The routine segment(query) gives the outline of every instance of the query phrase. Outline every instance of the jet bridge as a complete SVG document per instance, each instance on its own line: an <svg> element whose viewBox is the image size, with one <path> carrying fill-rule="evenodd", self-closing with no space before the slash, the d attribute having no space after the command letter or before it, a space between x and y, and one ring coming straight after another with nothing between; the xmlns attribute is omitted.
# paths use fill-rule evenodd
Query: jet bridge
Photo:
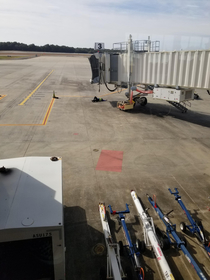
<svg viewBox="0 0 210 280"><path fill-rule="evenodd" d="M129 65L129 60L128 53L110 54L106 53L102 55L102 63L105 63L104 68L105 82L108 83L120 86L129 82L129 71L131 75L130 83L134 85L140 84L153 85L157 85L165 87L170 87L210 89L210 50L204 50L202 51L184 51L162 52L153 52L131 53L131 57L130 68Z"/></svg>
<svg viewBox="0 0 210 280"><path fill-rule="evenodd" d="M183 112L187 112L186 105L189 105L189 101L194 99L194 89L206 89L209 94L210 86L210 50L184 51L158 52L157 51L151 52L150 48L145 52L136 52L131 37L131 35L126 46L126 52L106 53L99 53L95 54L94 60L98 62L93 64L90 59L91 66L93 75L92 80L93 84L96 80L100 84L105 84L108 89L108 84L113 84L117 87L125 87L129 89L126 95L130 100L127 105L132 105L128 108L135 106L134 100L132 100L133 92L132 87L136 85L143 85L146 90L149 88L153 90L153 98L165 100ZM98 65L98 69L94 68L94 65ZM140 102L140 98L138 102L143 104L146 102Z"/></svg>

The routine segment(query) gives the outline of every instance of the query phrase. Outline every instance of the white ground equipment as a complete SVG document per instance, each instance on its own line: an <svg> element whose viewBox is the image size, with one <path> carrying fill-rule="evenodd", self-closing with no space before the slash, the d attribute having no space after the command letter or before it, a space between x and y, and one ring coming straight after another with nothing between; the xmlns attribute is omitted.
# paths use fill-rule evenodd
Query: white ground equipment
<svg viewBox="0 0 210 280"><path fill-rule="evenodd" d="M156 235L152 218L147 215L140 202L135 191L131 190L131 196L134 202L142 222L144 231L144 238L146 246L150 246L152 247L160 267L165 280L174 280L174 278L169 266L166 260L159 244L158 239Z"/></svg>
<svg viewBox="0 0 210 280"><path fill-rule="evenodd" d="M42 279L65 280L65 253L64 238L63 215L62 192L62 162L60 158L54 157L26 157L24 158L17 158L0 160L0 244L1 260L0 279L14 279L18 280L27 279Z"/></svg>
<svg viewBox="0 0 210 280"><path fill-rule="evenodd" d="M99 211L103 230L107 249L107 271L104 272L102 269L101 274L101 279L112 279L117 280L126 279L125 275L122 268L120 258L120 251L119 244L117 244L113 243L113 242L108 222L106 214L106 210L105 205L104 203L99 203Z"/></svg>

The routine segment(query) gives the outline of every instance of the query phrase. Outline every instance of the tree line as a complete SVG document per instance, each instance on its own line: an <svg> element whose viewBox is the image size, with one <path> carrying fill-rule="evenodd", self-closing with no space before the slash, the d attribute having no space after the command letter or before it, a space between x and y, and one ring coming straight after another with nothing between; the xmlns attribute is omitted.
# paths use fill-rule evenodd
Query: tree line
<svg viewBox="0 0 210 280"><path fill-rule="evenodd" d="M0 50L4 50L4 51L8 50L13 51L25 51L44 52L52 52L71 53L93 53L95 52L93 48L77 48L65 46L64 45L60 46L51 44L47 44L43 46L39 46L32 44L27 45L27 44L16 42L0 42Z"/></svg>

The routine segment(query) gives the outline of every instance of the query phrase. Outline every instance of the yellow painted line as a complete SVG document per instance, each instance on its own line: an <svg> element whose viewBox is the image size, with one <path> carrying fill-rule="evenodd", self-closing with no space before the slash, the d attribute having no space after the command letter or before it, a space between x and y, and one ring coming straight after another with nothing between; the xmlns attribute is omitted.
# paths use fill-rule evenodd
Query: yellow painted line
<svg viewBox="0 0 210 280"><path fill-rule="evenodd" d="M6 95L1 95L0 98L0 100L4 98Z"/></svg>
<svg viewBox="0 0 210 280"><path fill-rule="evenodd" d="M46 113L44 118L42 124L0 124L0 126L42 126L46 125L50 114L52 109L52 107L54 103L55 99L53 97L52 99Z"/></svg>
<svg viewBox="0 0 210 280"><path fill-rule="evenodd" d="M52 73L54 70L52 70L47 76L35 89L35 90L32 91L19 105L24 105L25 102L35 93L38 89L47 79Z"/></svg>
<svg viewBox="0 0 210 280"><path fill-rule="evenodd" d="M42 123L42 125L46 125L47 122L51 111L52 109L52 107L54 103L55 99L53 98L52 98L51 102L45 115L44 119Z"/></svg>

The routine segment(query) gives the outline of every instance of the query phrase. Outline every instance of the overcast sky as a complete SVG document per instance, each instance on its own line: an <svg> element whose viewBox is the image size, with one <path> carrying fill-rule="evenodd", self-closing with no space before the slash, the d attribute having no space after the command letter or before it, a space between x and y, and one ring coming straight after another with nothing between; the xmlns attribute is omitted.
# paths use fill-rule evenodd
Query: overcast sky
<svg viewBox="0 0 210 280"><path fill-rule="evenodd" d="M136 1L112 0L23 0L0 0L0 42L13 41L29 44L33 43L37 45L52 44L63 45L75 47L94 47L94 42L104 42L106 48L112 48L113 43L127 40L131 33L134 40L144 40L150 35L152 40L160 40L161 50L200 49L210 49L210 0L140 0Z"/></svg>

